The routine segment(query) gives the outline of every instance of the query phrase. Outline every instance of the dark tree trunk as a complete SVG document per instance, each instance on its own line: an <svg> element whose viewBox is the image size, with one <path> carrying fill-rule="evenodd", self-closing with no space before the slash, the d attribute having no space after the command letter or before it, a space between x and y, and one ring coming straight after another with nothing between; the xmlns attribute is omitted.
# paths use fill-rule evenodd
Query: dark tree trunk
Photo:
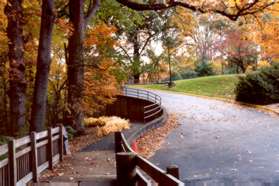
<svg viewBox="0 0 279 186"><path fill-rule="evenodd" d="M139 84L140 82L140 74L134 74L133 76L134 82L134 84Z"/></svg>
<svg viewBox="0 0 279 186"><path fill-rule="evenodd" d="M84 13L85 6L84 5L84 0L69 0L69 13L70 21L73 27L73 31L71 35L68 40L68 46L67 53L68 51L67 60L67 65L68 87L68 105L71 112L67 118L71 118L72 121L69 123L79 132L84 132L83 123L84 114L83 116L82 102L84 87L84 67L83 52L84 48L83 45L86 26L90 19L90 18L94 16L98 8L99 8L100 0L90 0L89 5L86 12Z"/></svg>
<svg viewBox="0 0 279 186"><path fill-rule="evenodd" d="M45 125L46 111L47 100L48 88L48 80L49 72L51 61L51 46L52 34L55 17L53 12L54 10L54 4L53 0L43 0L42 7L41 23L40 32L39 46L37 60L37 67L35 83L31 119L31 126L30 131L42 131Z"/></svg>
<svg viewBox="0 0 279 186"><path fill-rule="evenodd" d="M75 129L79 131L84 130L82 125L84 116L82 109L82 101L84 85L83 86L84 80L84 72L83 49L83 45L85 26L84 12L83 11L84 4L83 0L70 0L69 4L70 16L70 20L72 24L73 28L72 34L69 39L68 44L68 61L67 65L68 85L68 102L71 113L72 119L73 119L72 124Z"/></svg>
<svg viewBox="0 0 279 186"><path fill-rule="evenodd" d="M134 84L138 84L140 81L141 70L140 55L140 47L137 31L135 31L135 33L132 39L133 47L133 72Z"/></svg>
<svg viewBox="0 0 279 186"><path fill-rule="evenodd" d="M168 87L172 87L173 83L172 82L172 76L171 61L170 51L168 48L168 58L169 72L169 80Z"/></svg>
<svg viewBox="0 0 279 186"><path fill-rule="evenodd" d="M22 0L8 0L5 9L5 13L7 17L8 24L7 29L7 34L9 41L9 51L8 53L10 66L9 71L9 91L8 93L10 101L10 115L12 116L10 121L9 134L12 135L17 135L18 133L25 124L25 110L26 112L25 105L26 97L25 93L26 89L25 70L25 64L23 56L23 44L24 46L23 39L23 19Z"/></svg>

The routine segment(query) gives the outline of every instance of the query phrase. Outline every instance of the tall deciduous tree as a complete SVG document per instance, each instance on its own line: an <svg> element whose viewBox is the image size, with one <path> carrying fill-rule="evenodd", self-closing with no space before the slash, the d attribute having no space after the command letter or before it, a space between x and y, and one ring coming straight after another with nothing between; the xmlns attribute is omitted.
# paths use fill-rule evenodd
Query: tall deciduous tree
<svg viewBox="0 0 279 186"><path fill-rule="evenodd" d="M9 41L9 52L8 52L10 68L9 69L9 79L10 87L8 92L10 100L10 108L11 120L10 127L9 131L11 135L17 134L20 129L25 125L25 103L26 97L25 92L26 88L25 73L24 51L23 50L24 46L23 37L23 22L24 20L23 15L22 0L8 0L5 9L5 13L7 17L8 23L7 30L7 34Z"/></svg>
<svg viewBox="0 0 279 186"><path fill-rule="evenodd" d="M40 131L44 129L45 120L46 116L46 105L48 89L48 79L51 61L51 44L53 28L55 18L54 7L54 0L42 0L42 9L41 20L40 33L39 46L37 60L37 67L35 84L34 91L32 108L31 121L31 126L30 131Z"/></svg>
<svg viewBox="0 0 279 186"><path fill-rule="evenodd" d="M83 131L82 123L84 117L82 107L82 101L84 85L83 86L84 80L84 61L83 56L85 31L88 23L90 19L96 12L99 6L99 0L90 0L89 3L88 8L86 12L84 12L85 4L84 0L69 0L69 13L70 21L73 27L73 31L68 41L68 58L67 63L68 85L68 105L71 112L70 114L73 118L73 124L72 122L73 127L79 131Z"/></svg>

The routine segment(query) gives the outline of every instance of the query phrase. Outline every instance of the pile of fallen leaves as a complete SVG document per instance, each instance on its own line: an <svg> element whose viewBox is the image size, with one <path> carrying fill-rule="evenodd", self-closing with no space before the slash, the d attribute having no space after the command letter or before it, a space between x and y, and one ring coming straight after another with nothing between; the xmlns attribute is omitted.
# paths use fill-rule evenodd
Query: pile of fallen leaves
<svg viewBox="0 0 279 186"><path fill-rule="evenodd" d="M154 129L153 129L149 131L139 138L137 139L135 143L137 144L137 152L141 155L146 158L150 158L158 149L160 149L162 143L169 133L178 126L177 120L175 115L174 114L170 114L168 119L166 123L161 127Z"/></svg>

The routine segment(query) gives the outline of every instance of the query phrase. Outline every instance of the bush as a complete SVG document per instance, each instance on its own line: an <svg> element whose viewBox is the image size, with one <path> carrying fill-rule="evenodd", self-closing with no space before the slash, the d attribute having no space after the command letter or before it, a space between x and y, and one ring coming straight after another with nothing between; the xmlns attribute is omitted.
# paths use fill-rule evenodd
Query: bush
<svg viewBox="0 0 279 186"><path fill-rule="evenodd" d="M126 120L116 116L108 117L102 116L104 117L94 118L86 118L84 119L84 123L86 127L97 127L97 135L101 137L102 136L109 135L107 134L111 133L124 130L125 129L129 129L130 127L129 120Z"/></svg>
<svg viewBox="0 0 279 186"><path fill-rule="evenodd" d="M214 75L214 73L213 69L212 64L211 64L207 62L201 62L197 64L195 68L195 72L196 72L198 76L205 76Z"/></svg>
<svg viewBox="0 0 279 186"><path fill-rule="evenodd" d="M239 101L256 104L270 104L279 102L279 64L275 64L270 67L267 67L260 70L256 72L250 73L245 76L241 77L237 85L235 90L236 96L236 100Z"/></svg>
<svg viewBox="0 0 279 186"><path fill-rule="evenodd" d="M77 131L70 126L68 124L66 127L65 125L66 132L67 130L68 140L72 140L77 133Z"/></svg>
<svg viewBox="0 0 279 186"><path fill-rule="evenodd" d="M198 76L198 73L196 71L192 70L186 70L182 72L180 73L182 74L180 74L183 80L184 79L189 79L194 78Z"/></svg>

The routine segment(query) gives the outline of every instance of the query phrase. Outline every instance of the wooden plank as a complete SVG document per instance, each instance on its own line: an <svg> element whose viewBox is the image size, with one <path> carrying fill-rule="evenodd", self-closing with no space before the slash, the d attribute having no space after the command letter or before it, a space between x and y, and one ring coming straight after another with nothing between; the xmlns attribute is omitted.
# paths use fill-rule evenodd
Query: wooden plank
<svg viewBox="0 0 279 186"><path fill-rule="evenodd" d="M52 160L53 158L53 160L52 164L55 165L59 163L59 154L55 154L57 155L53 156Z"/></svg>
<svg viewBox="0 0 279 186"><path fill-rule="evenodd" d="M42 182L40 183L35 183L31 186L79 186L79 185L84 182L82 182L79 184L80 183L70 182L54 182L46 183ZM93 184L92 182L90 186L94 186L94 182Z"/></svg>
<svg viewBox="0 0 279 186"><path fill-rule="evenodd" d="M9 161L7 157L6 159L5 159L1 161L0 162L0 169L8 164Z"/></svg>
<svg viewBox="0 0 279 186"><path fill-rule="evenodd" d="M136 170L136 180L137 186L150 186L152 185L151 181L146 178L140 171L137 167Z"/></svg>
<svg viewBox="0 0 279 186"><path fill-rule="evenodd" d="M157 182L158 182L160 186L182 186L185 184L173 176L168 174L164 171L147 160L139 156L136 156L137 164L140 168L141 169L153 179Z"/></svg>
<svg viewBox="0 0 279 186"><path fill-rule="evenodd" d="M38 143L36 143L36 147L38 148L47 144L48 143L48 139L44 139L46 140L41 141Z"/></svg>
<svg viewBox="0 0 279 186"><path fill-rule="evenodd" d="M32 176L33 182L38 182L38 154L37 147L36 132L32 132L31 135L31 154L32 160L31 158L30 164L32 172Z"/></svg>
<svg viewBox="0 0 279 186"><path fill-rule="evenodd" d="M45 170L49 167L49 162L46 162L44 163L38 167L38 174L39 174Z"/></svg>
<svg viewBox="0 0 279 186"><path fill-rule="evenodd" d="M20 138L15 141L15 147L17 148L21 146L25 145L31 142L30 137L31 136L27 136Z"/></svg>
<svg viewBox="0 0 279 186"><path fill-rule="evenodd" d="M28 182L32 180L32 172L31 172L25 176L18 181L16 185L19 186L26 186Z"/></svg>
<svg viewBox="0 0 279 186"><path fill-rule="evenodd" d="M8 150L9 148L8 153L9 165L10 169L9 167L10 175L10 186L16 186L17 178L17 174L16 157L15 158L16 151L15 144L15 140L11 140L10 142L9 140L8 146Z"/></svg>
<svg viewBox="0 0 279 186"><path fill-rule="evenodd" d="M63 134L64 128L62 124L59 126L59 140L58 144L59 156L59 160L62 161L63 161L64 147L64 136Z"/></svg>
<svg viewBox="0 0 279 186"><path fill-rule="evenodd" d="M48 143L47 156L49 164L49 169L51 169L52 171L53 167L53 142L52 137L53 139L52 132L52 128L48 128Z"/></svg>
<svg viewBox="0 0 279 186"><path fill-rule="evenodd" d="M52 135L60 133L59 132L59 127L54 127L56 128L52 128Z"/></svg>
<svg viewBox="0 0 279 186"><path fill-rule="evenodd" d="M18 152L17 152L15 156L17 157L15 158L18 158L31 151L31 147L29 147L31 146L27 147L23 149Z"/></svg>
<svg viewBox="0 0 279 186"><path fill-rule="evenodd" d="M58 139L59 139L60 136L58 135L56 135L52 137L52 141L54 141Z"/></svg>
<svg viewBox="0 0 279 186"><path fill-rule="evenodd" d="M41 132L40 132L36 134L36 140L37 140L47 137L48 133L48 131L46 130Z"/></svg>
<svg viewBox="0 0 279 186"><path fill-rule="evenodd" d="M5 145L1 145L0 148L0 156L7 153L8 151L8 144L3 144Z"/></svg>

